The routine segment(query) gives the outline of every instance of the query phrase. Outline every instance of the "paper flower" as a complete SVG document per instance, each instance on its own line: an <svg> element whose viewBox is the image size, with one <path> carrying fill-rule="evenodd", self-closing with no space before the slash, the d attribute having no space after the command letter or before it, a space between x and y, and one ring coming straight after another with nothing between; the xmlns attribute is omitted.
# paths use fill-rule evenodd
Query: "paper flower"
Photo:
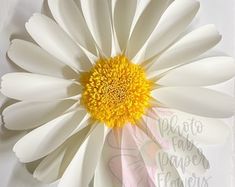
<svg viewBox="0 0 235 187"><path fill-rule="evenodd" d="M172 108L202 116L220 118L233 116L235 103L234 98L202 87L219 83L231 79L235 74L235 65L233 59L225 56L211 57L195 60L199 56L213 47L221 40L221 36L213 25L206 25L187 34L182 34L195 16L199 8L199 2L192 0L176 0L170 4L167 0L140 1L136 0L82 0L77 4L72 0L48 0L49 6L54 19L40 14L34 14L26 24L26 29L37 44L21 40L13 40L8 53L9 58L27 72L10 73L2 76L1 91L5 96L20 101L3 110L3 115L6 128L14 130L32 130L15 144L14 150L20 161L26 163L40 160L39 164L34 172L36 178L45 182L52 182L60 178L59 187L83 187L88 186L94 176L94 186L115 186L105 165L102 161L108 154L103 148L107 141L106 136L111 133L115 134L117 141L123 142L123 133L129 133L132 138L134 129L140 133L144 133L143 122L145 116L157 117L157 112L152 108L165 107ZM156 144L156 137L152 142ZM147 133L144 135L151 139Z"/></svg>

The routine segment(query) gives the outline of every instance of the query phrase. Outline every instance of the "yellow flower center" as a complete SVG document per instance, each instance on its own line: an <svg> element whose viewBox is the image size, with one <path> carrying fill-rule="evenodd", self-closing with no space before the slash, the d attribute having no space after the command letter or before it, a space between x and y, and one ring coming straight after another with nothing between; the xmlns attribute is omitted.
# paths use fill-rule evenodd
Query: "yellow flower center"
<svg viewBox="0 0 235 187"><path fill-rule="evenodd" d="M105 123L109 127L122 127L128 123L135 124L141 117L145 113L146 109L150 106L149 99L150 101L150 93L152 86L152 82L149 80L147 80L145 72L139 65L133 63L124 56L118 56L108 59L101 59L97 61L96 65L92 68L90 72L84 73L81 77L81 81L84 87L81 101L91 115L93 119Z"/></svg>

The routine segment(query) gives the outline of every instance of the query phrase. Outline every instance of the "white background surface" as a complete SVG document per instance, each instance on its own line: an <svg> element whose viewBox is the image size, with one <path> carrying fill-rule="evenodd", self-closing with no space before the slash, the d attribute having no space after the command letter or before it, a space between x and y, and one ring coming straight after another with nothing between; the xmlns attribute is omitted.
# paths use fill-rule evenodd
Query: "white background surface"
<svg viewBox="0 0 235 187"><path fill-rule="evenodd" d="M14 65L10 64L7 60L5 55L9 44L9 38L20 37L18 38L29 39L24 28L24 24L34 12L40 12L42 3L42 0L0 0L0 75L17 70ZM223 52L231 56L235 56L235 27L234 23L235 17L235 0L201 0L201 8L197 17L191 27L192 28L210 23L214 23L223 36L222 42L218 45L214 51L218 51ZM17 160L12 152L12 148L14 144L21 135L14 132L6 132L3 128L0 132L0 187L31 187L56 186L54 185L43 185L36 181ZM206 175L212 177L209 181L209 187L234 187L231 182L232 174L232 132L233 120L231 119L225 121L231 128L231 133L226 144L207 147L203 147L204 153L210 162L211 167ZM231 95L234 93L234 82L233 80L214 87L214 88Z"/></svg>

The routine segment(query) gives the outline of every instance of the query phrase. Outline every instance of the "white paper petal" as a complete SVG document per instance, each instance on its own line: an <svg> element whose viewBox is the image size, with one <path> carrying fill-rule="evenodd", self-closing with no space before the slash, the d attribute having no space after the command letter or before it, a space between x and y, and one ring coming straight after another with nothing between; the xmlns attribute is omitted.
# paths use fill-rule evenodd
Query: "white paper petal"
<svg viewBox="0 0 235 187"><path fill-rule="evenodd" d="M122 132L122 143L118 145L116 137L113 132L110 132L107 138L104 146L103 153L102 157L98 166L94 180L94 186L99 187L103 185L103 181L107 181L109 186L128 186L152 186L150 187L159 186L159 187L164 185L159 185L160 180L157 179L158 175L159 173L161 178L163 175L170 174L170 176L168 176L168 180L173 182L176 178L180 183L182 182L178 173L176 169L169 161L164 167L164 169L160 168L160 164L157 165L159 159L158 156L161 151L159 145L152 141L153 136L149 136L136 126L130 126L126 125ZM157 131L156 127L154 130Z"/></svg>
<svg viewBox="0 0 235 187"><path fill-rule="evenodd" d="M193 19L198 11L200 5L198 1L192 0L175 0L167 9L162 16L159 22L159 23L151 36L148 42L145 57L147 59L152 57L156 55L167 47L183 32Z"/></svg>
<svg viewBox="0 0 235 187"><path fill-rule="evenodd" d="M58 187L67 187L88 186L90 182L91 181L95 171L95 169L100 158L106 134L105 131L105 126L102 124L97 124L88 136L84 143L83 143L70 164L69 165L59 183Z"/></svg>
<svg viewBox="0 0 235 187"><path fill-rule="evenodd" d="M67 66L63 64L57 59L52 56L38 46L30 42L25 41L16 39L14 40L13 40L11 45L8 51L8 55L11 60L19 66L24 69L30 72L47 75L59 77L64 78L62 77L71 78L76 78L76 76L78 76L72 69Z"/></svg>
<svg viewBox="0 0 235 187"><path fill-rule="evenodd" d="M81 45L86 49L94 54L96 53L96 49L94 44L95 44L90 32L85 21L81 11L73 0L49 0L48 3L51 11L55 19L60 25L77 43Z"/></svg>
<svg viewBox="0 0 235 187"><path fill-rule="evenodd" d="M154 186L152 181L149 175L142 157L141 156L139 148L136 144L139 143L139 144L143 143L147 139L142 139L138 137L135 139L134 137L140 135L138 129L133 128L127 125L122 129L118 129L119 132L115 132L115 130L111 131L108 135L105 142L101 158L97 167L94 178L94 187L102 187L104 183L108 186L118 187L121 186ZM120 142L118 140L120 137Z"/></svg>
<svg viewBox="0 0 235 187"><path fill-rule="evenodd" d="M174 134L168 137L172 140L171 141L172 145L170 149L166 150L166 153L168 153L169 158L172 162L172 163L177 169L182 171L183 173L198 174L204 174L209 167L209 163L208 161L200 149L195 146L193 142L182 136L176 135L178 134ZM182 163L178 163L180 159L184 160ZM186 164L186 159L192 159L187 163ZM188 145L184 147L182 145Z"/></svg>
<svg viewBox="0 0 235 187"><path fill-rule="evenodd" d="M160 160L162 165L161 167L164 168L164 164L166 163L166 158L168 158L172 163L175 168L183 173L183 174L188 173L192 174L194 173L198 174L202 174L206 172L206 170L210 167L208 161L201 150L201 149L195 146L195 142L187 137L182 136L175 131L173 132L169 132L162 137L163 138L167 141L168 146L164 150L164 152L159 153L158 158L159 162ZM159 121L159 124L155 122L155 126L159 125L164 121ZM176 127L171 127L172 129ZM163 120L165 119L160 119Z"/></svg>
<svg viewBox="0 0 235 187"><path fill-rule="evenodd" d="M133 19L134 17L137 5L137 0L128 0L130 1L124 0L117 0L115 5L114 14L114 24L115 30L119 44L121 51L123 51L126 47L129 37Z"/></svg>
<svg viewBox="0 0 235 187"><path fill-rule="evenodd" d="M220 56L222 57L213 57L207 58L184 65L169 71L161 78L156 82L157 84L167 86L206 86L220 83L228 80L234 77L235 75L235 63L233 58L229 57L225 57Z"/></svg>
<svg viewBox="0 0 235 187"><path fill-rule="evenodd" d="M154 179L154 176L157 169L157 167L155 159L156 154L161 150L161 148L158 143L152 141L150 137L144 132L139 128L135 126L130 125L123 129L122 140L121 153L122 151L122 179L125 185L128 186L148 186L152 187L156 186ZM128 143L129 145L131 144L138 153L137 155L132 155L126 153L126 150L123 149L122 146L127 147Z"/></svg>
<svg viewBox="0 0 235 187"><path fill-rule="evenodd" d="M159 116L158 124L157 126L153 126L156 122L156 120L148 120L148 127L155 132L157 127L161 136L165 136L169 133L173 131L182 136L191 140L197 144L204 145L223 144L228 137L229 133L229 129L227 125L221 120L212 118L208 118L194 115L176 110L170 109L165 109L161 108L161 112L158 112L159 108L155 110L157 115ZM164 120L169 122L164 124Z"/></svg>
<svg viewBox="0 0 235 187"><path fill-rule="evenodd" d="M168 1L166 0L156 0L152 1L149 1L148 5L146 7L143 12L140 16L138 21L137 22L131 35L127 50L127 55L130 59L135 57L138 51L142 48L144 44L151 34L155 28L160 18L168 3Z"/></svg>
<svg viewBox="0 0 235 187"><path fill-rule="evenodd" d="M81 0L81 7L86 21L92 35L99 47L106 56L110 56L112 51L112 37L111 22L109 6L107 0L98 0L100 1L94 0Z"/></svg>
<svg viewBox="0 0 235 187"><path fill-rule="evenodd" d="M158 169L164 170L167 168L166 163L172 163L175 168L183 174L188 173L192 174L194 173L199 174L204 174L209 167L209 163L208 161L199 147L197 147L199 141L194 141L199 139L207 135L200 131L201 135L200 133L194 129L199 128L201 122L200 119L204 119L203 117L197 118L197 116L184 113L180 112L174 112L177 110L166 109L160 108L156 108L156 114L158 115L158 119L145 118L147 127L152 134L150 134L150 137L154 137L156 141L160 143L163 148L163 151L159 152L157 156L158 164ZM208 135L214 131L208 132L207 127L201 131L205 130ZM225 131L221 131L222 134ZM208 122L204 120L203 122ZM202 124L205 126L206 124Z"/></svg>
<svg viewBox="0 0 235 187"><path fill-rule="evenodd" d="M65 114L32 131L19 140L15 145L13 149L17 156L21 162L31 162L46 156L57 148L62 144L70 137L72 132L76 127L80 125L80 123L86 115L88 113L84 110L78 110L80 111L76 111Z"/></svg>
<svg viewBox="0 0 235 187"><path fill-rule="evenodd" d="M159 57L155 60L154 64L150 67L150 71L155 71L161 69L167 68L189 62L191 60L192 60L205 52L213 47L221 40L221 36L216 29L214 25L208 25L201 27L191 32L182 38L168 49Z"/></svg>
<svg viewBox="0 0 235 187"><path fill-rule="evenodd" d="M169 174L168 179L169 182L178 179L180 184L182 182L178 173L176 169L170 162L163 167L165 168L161 168L159 162L159 154L164 152L158 142L153 140L153 137L147 132L149 131L143 132L140 128L131 126L129 129L129 136L127 132L126 135L128 135L124 141L134 142L135 146L134 146L138 154L133 155L129 155L129 158L125 157L129 154L124 153L124 149L122 149L123 153L123 164L128 164L123 167L126 170L123 170L123 178L126 182L127 186L136 186L140 183L140 186L152 186L150 187L159 186L165 186L163 185L159 185L160 180L157 179L157 174L166 175L164 174ZM131 179L130 176L134 176ZM137 157L137 160L134 159Z"/></svg>
<svg viewBox="0 0 235 187"><path fill-rule="evenodd" d="M37 74L25 73L8 73L2 77L1 88L1 92L6 96L17 100L38 101L47 101L67 98L78 94L81 93L81 87L78 85L73 82L75 81L51 77Z"/></svg>
<svg viewBox="0 0 235 187"><path fill-rule="evenodd" d="M83 142L90 128L86 128L78 133L74 136L69 139L63 144L58 148L42 160L42 161L38 166L33 174L35 178L36 178L41 181L48 183L54 182L55 181L62 177L62 176L68 165L69 165L77 151Z"/></svg>
<svg viewBox="0 0 235 187"><path fill-rule="evenodd" d="M115 157L120 156L121 152L121 149L116 149L111 145L114 144L116 145L117 142L113 132L111 130L107 136L106 141L105 141L101 157L98 163L95 171L94 180L94 187L102 187L104 186L104 182L105 180L105 185L114 187L118 187L122 186L122 184L120 180L117 177L116 173L113 173L112 169L111 168L111 160ZM117 163L115 163L116 167L116 168L120 169L121 167L121 162Z"/></svg>
<svg viewBox="0 0 235 187"><path fill-rule="evenodd" d="M26 28L29 33L34 40L44 49L52 55L59 59L66 64L78 70L82 71L86 71L90 69L92 64L84 53L68 35L51 19L43 15L39 14L34 14L26 24Z"/></svg>
<svg viewBox="0 0 235 187"><path fill-rule="evenodd" d="M22 130L31 129L37 127L46 123L52 120L60 115L64 112L76 102L77 101L69 100L64 100L66 101L46 102L30 102L26 101L22 102L19 102L8 107L2 112L3 118L6 128L13 130Z"/></svg>
<svg viewBox="0 0 235 187"><path fill-rule="evenodd" d="M178 172L177 169L171 161L169 157L170 155L167 153L163 151L160 151L156 157L158 167L156 171L155 177L155 181L156 187L160 187L165 186L168 184L174 184L177 186L184 186L181 177ZM164 155L164 161L160 156L160 155ZM167 157L168 159L168 160L166 159ZM164 162L166 163L163 163Z"/></svg>
<svg viewBox="0 0 235 187"><path fill-rule="evenodd" d="M226 95L215 91L204 88L190 87L164 87L154 90L152 93L152 95L157 101L170 108L177 109L186 112L202 116L208 117L221 118L225 118L230 117L234 115L235 107L235 98Z"/></svg>
<svg viewBox="0 0 235 187"><path fill-rule="evenodd" d="M162 150L157 149L158 151L156 152L157 166L156 183L158 184L163 180L158 180L166 174L168 170L179 179L181 179L177 172L177 170L183 172L183 174L186 172L204 173L208 169L209 165L208 161L203 154L199 148L194 145L195 142L187 139L185 139L189 137L183 135L177 131L178 127L175 122L183 122L184 127L186 130L186 122L190 123L188 118L186 118L187 122L182 120L173 118L175 114L169 115L172 110L165 109L162 111L157 113L158 117L158 120L149 118L145 118L145 120L148 130L146 130L147 135L152 138L153 142L149 141L144 144L142 153L148 160L154 152L154 142L158 142L161 146ZM191 126L187 126L188 127L188 131L191 130ZM159 107L155 110L158 111ZM189 114L187 117L191 117ZM182 126L181 131L184 128ZM170 177L171 175L167 176Z"/></svg>

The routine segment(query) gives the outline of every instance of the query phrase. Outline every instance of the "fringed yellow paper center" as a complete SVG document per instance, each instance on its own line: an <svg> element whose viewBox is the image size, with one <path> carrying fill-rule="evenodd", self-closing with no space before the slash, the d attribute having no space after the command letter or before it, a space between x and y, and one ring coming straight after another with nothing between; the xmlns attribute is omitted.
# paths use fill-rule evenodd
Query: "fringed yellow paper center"
<svg viewBox="0 0 235 187"><path fill-rule="evenodd" d="M130 123L135 124L137 120L139 120L144 113L146 109L150 106L149 99L150 101L150 93L152 86L152 82L149 80L147 80L145 72L143 68L136 64L134 64L124 56L117 56L112 58L106 59L100 59L92 69L89 73L84 73L81 77L81 82L83 83L84 89L81 101L91 115L94 120L105 123L109 127L123 127L125 124Z"/></svg>

